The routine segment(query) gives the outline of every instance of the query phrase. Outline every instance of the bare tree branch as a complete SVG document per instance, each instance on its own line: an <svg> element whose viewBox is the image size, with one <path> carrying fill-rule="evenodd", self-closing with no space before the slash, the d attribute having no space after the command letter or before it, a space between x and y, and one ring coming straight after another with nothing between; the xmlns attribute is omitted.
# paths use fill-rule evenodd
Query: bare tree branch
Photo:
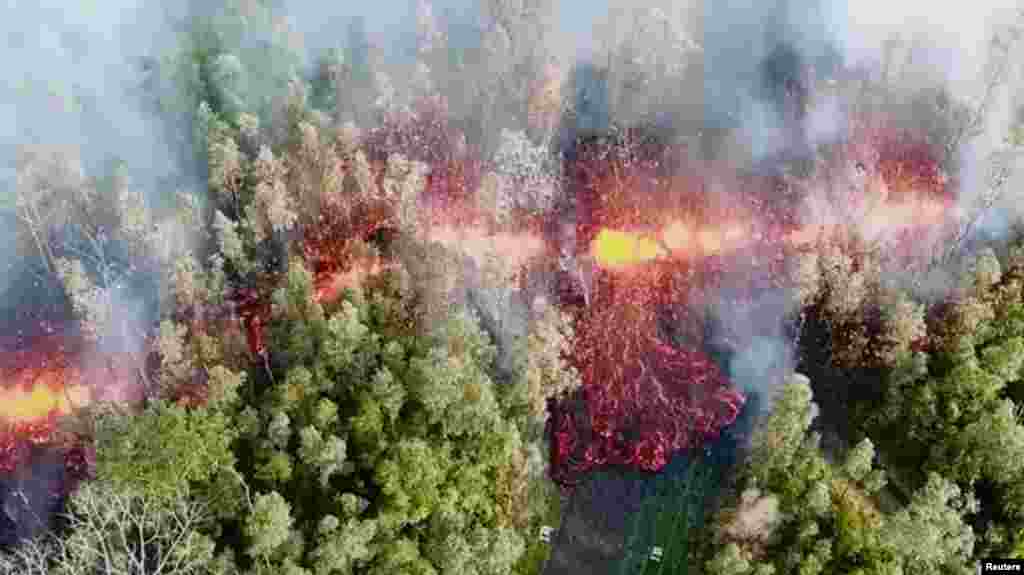
<svg viewBox="0 0 1024 575"><path fill-rule="evenodd" d="M201 502L184 496L169 504L162 504L141 494L127 493L97 484L88 484L76 493L67 516L70 523L69 536L58 536L50 533L22 542L9 553L0 554L0 575L47 575L53 573L72 575L197 575L205 573L209 550L195 546L203 540L199 529L209 517L208 508Z"/></svg>

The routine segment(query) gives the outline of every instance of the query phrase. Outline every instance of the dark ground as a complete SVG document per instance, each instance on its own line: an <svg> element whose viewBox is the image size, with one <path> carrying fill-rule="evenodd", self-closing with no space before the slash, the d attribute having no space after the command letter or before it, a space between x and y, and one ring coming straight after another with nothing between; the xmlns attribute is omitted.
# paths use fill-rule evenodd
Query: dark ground
<svg viewBox="0 0 1024 575"><path fill-rule="evenodd" d="M636 568L627 563L626 543L634 532L633 546L643 552L653 544L652 525L658 510L654 505L641 510L645 499L664 489L671 480L684 478L693 460L699 471L708 471L706 477L696 485L688 485L689 493L676 495L688 495L689 517L699 526L706 511L714 507L719 490L740 456L755 415L759 411L758 398L751 396L736 422L722 433L721 437L694 454L681 453L676 455L662 472L655 474L613 469L596 472L579 486L564 504L560 529L554 537L552 555L545 568L544 575L635 575L629 571ZM666 573L677 574L666 565ZM642 516L637 520L636 514L643 512Z"/></svg>

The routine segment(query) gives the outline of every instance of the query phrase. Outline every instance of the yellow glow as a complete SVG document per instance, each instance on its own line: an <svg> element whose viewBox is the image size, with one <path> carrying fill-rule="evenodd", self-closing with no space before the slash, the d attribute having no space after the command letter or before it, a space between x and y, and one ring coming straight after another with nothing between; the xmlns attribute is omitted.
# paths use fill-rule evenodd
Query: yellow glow
<svg viewBox="0 0 1024 575"><path fill-rule="evenodd" d="M63 414L70 412L73 407L86 403L89 398L88 389L83 386L55 389L44 383L36 383L29 392L22 388L8 388L0 389L0 418L12 421L23 421L45 417L54 409Z"/></svg>
<svg viewBox="0 0 1024 575"><path fill-rule="evenodd" d="M591 244L592 252L598 264L604 267L622 267L652 260L665 254L656 241L648 237L626 232L610 230L601 230Z"/></svg>

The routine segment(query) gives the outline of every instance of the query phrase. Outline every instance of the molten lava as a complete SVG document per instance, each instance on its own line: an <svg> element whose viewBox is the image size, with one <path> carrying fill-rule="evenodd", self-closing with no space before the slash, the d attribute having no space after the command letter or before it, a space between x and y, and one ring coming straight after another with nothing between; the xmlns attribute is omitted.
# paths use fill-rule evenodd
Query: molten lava
<svg viewBox="0 0 1024 575"><path fill-rule="evenodd" d="M325 304L337 300L346 288L354 288L360 285L366 278L383 272L394 267L392 263L386 262L378 257L371 257L354 263L350 269L336 271L332 273L319 275L314 282L314 298L318 303Z"/></svg>
<svg viewBox="0 0 1024 575"><path fill-rule="evenodd" d="M62 334L52 334L44 337L35 338L26 346L3 354L0 366L0 420L10 423L23 423L45 418L53 412L60 414L68 413L73 406L89 400L88 388L84 384L80 367L74 359L78 351L69 348Z"/></svg>
<svg viewBox="0 0 1024 575"><path fill-rule="evenodd" d="M795 194L782 198L773 190L735 194L737 206L719 207L706 192L701 173L685 186L648 176L654 161L644 160L610 167L607 155L581 153L567 171L576 189L575 251L582 261L588 254L596 264L591 295L572 312L576 336L569 359L580 372L584 387L577 403L551 405L553 476L564 484L572 483L578 474L602 465L624 464L656 472L676 450L697 446L732 423L746 398L731 386L719 367L700 350L700 342L670 345L660 326L667 309L672 323L690 328L700 322L677 311L717 286L714 267L756 253L771 277L777 278L788 247L810 248L840 238L850 226L871 239L882 239L894 246L914 246L921 234L939 227L953 215L949 189L928 148L917 142L879 130L856 132L851 146L877 151L877 158L866 162L876 175L844 201L829 200L803 219L794 215L814 201ZM451 154L453 138L427 115L420 125L405 131L378 130L367 141L378 187L385 158L393 151L427 150L431 167L422 212L430 212L426 236L482 264L495 257L514 270L536 260L551 264L561 249L553 249L528 225L497 230L470 208L479 178L480 164ZM9 468L24 455L26 442L50 441L56 416L98 397L125 397L112 391L134 390L138 360L107 357L88 363L84 354L45 344L30 345L29 352L0 355L0 470ZM362 257L356 245L400 225L395 206L371 193L374 198L350 207L325 201L318 225L308 227L303 239L304 256L314 275L314 298L323 304L395 263L374 256ZM263 328L270 314L269 294L277 279L237 290L234 299L253 354L266 357ZM87 468L88 455L76 451L76 465ZM651 181L669 182L670 190L655 189ZM434 130L434 138L421 138L421 130Z"/></svg>
<svg viewBox="0 0 1024 575"><path fill-rule="evenodd" d="M481 226L458 227L450 225L440 225L429 229L427 236L430 240L440 243L448 248L471 258L479 265L484 265L490 258L495 258L514 269L520 268L532 259L543 253L545 249L544 241L537 235L527 231L517 232L492 232Z"/></svg>
<svg viewBox="0 0 1024 575"><path fill-rule="evenodd" d="M56 423L59 417L98 399L129 402L137 402L141 397L138 375L143 359L141 355L127 354L103 354L91 349L69 331L58 330L47 335L33 338L26 342L0 341L0 348L5 350L0 356L0 472L12 472L28 457L31 445L46 445L61 449L73 480L63 487L70 490L72 484L90 473L93 457L91 448L75 436L57 433Z"/></svg>
<svg viewBox="0 0 1024 575"><path fill-rule="evenodd" d="M89 389L82 385L66 386L38 381L28 392L20 387L1 389L0 394L0 418L15 422L24 422L44 418L52 412L60 414L68 414L76 407L88 403L89 399ZM62 374L46 374L57 377Z"/></svg>
<svg viewBox="0 0 1024 575"><path fill-rule="evenodd" d="M658 232L647 234L601 227L591 243L590 252L598 266L611 270L633 269L640 264L650 263L660 258L695 259L726 254L749 247L756 242L779 242L789 247L798 247L837 239L853 228L866 240L882 242L897 252L913 249L912 242L919 242L927 235L935 232L957 217L953 201L922 194L907 194L901 197L881 199L862 207L859 213L850 213L845 220L823 218L820 222L798 227L778 236L753 232L750 224L743 222L724 223L718 226L685 224L680 220L673 220Z"/></svg>
<svg viewBox="0 0 1024 575"><path fill-rule="evenodd" d="M621 268L647 262L667 255L665 251L654 238L640 234L607 229L601 229L591 244L591 251L596 262L603 267L610 268Z"/></svg>
<svg viewBox="0 0 1024 575"><path fill-rule="evenodd" d="M925 242L941 240L949 222L956 217L952 192L928 147L913 139L881 130L854 130L850 141L841 145L843 152L829 157L833 164L791 187L776 180L715 178L738 184L728 206L707 196L700 165L693 180L679 186L668 180L670 189L652 192L642 161L612 166L600 149L581 148L569 172L578 175L576 240L597 265L588 303L565 297L562 303L574 310L576 336L570 358L581 374L584 390L575 400L552 405L553 475L563 486L571 486L582 472L609 464L624 464L655 472L673 452L699 444L733 422L745 397L730 386L722 373L700 350L700 318L686 318L689 303L700 309L701 294L716 290L727 266L740 265L751 273L729 275L730 292L741 301L754 297L758 289L786 286L786 261L792 253L829 244L846 245L851 238L874 245L888 257L911 260L925 253ZM681 341L694 341L694 348L669 346L659 326L667 322L689 334ZM728 340L736 334L719 334Z"/></svg>

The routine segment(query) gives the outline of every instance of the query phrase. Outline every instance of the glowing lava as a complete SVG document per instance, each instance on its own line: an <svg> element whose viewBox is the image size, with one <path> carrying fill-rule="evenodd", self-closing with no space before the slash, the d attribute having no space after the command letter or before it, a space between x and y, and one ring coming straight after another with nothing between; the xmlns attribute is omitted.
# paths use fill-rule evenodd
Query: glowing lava
<svg viewBox="0 0 1024 575"><path fill-rule="evenodd" d="M898 247L910 240L924 241L920 234L941 229L942 225L957 217L956 209L951 202L922 195L909 195L896 200L882 199L856 213L839 214L831 207L820 208L824 213L819 222L795 228L780 236L765 235L754 232L748 223L728 222L717 225L697 225L674 219L654 234L649 234L602 228L591 243L591 253L599 267L611 270L621 270L669 256L673 258L696 258L727 254L749 247L755 242L781 242L790 247L799 247L836 239L849 230L857 230L864 239L873 242L883 242L892 247Z"/></svg>
<svg viewBox="0 0 1024 575"><path fill-rule="evenodd" d="M78 403L87 398L88 392L82 384L81 372L70 359L74 352L66 348L61 334L51 334L33 340L29 346L4 353L0 369L0 422L18 424L44 418L53 413L61 414L68 413Z"/></svg>
<svg viewBox="0 0 1024 575"><path fill-rule="evenodd" d="M314 297L318 303L327 304L337 300L346 288L354 288L358 286L368 277L375 275L392 268L393 264L385 262L378 256L356 262L350 269L333 273L316 279Z"/></svg>
<svg viewBox="0 0 1024 575"><path fill-rule="evenodd" d="M17 387L13 388L0 389L0 419L16 422L23 422L46 417L52 412L62 415L70 413L74 408L89 401L89 389L82 385L56 388L48 384L36 384L28 391Z"/></svg>
<svg viewBox="0 0 1024 575"><path fill-rule="evenodd" d="M738 222L721 227L706 227L699 230L697 234L697 242L703 255L715 255L737 249L747 243L749 239L743 227Z"/></svg>
<svg viewBox="0 0 1024 575"><path fill-rule="evenodd" d="M545 248L544 242L539 236L526 232L511 233L507 232L492 233L482 227L475 226L465 227L439 226L429 229L428 238L443 245L448 248L470 257L478 264L483 264L492 258L496 258L513 268L519 268L526 264L529 260L542 254Z"/></svg>
<svg viewBox="0 0 1024 575"><path fill-rule="evenodd" d="M680 221L674 221L665 228L662 234L662 239L667 248L673 252L682 250L687 248L691 241L691 232L688 226Z"/></svg>
<svg viewBox="0 0 1024 575"><path fill-rule="evenodd" d="M0 422L14 424L28 423L45 420L49 416L66 414L99 398L131 401L138 398L139 387L136 376L142 359L131 354L108 354L90 353L72 336L59 333L33 340L21 349L4 353L0 362Z"/></svg>
<svg viewBox="0 0 1024 575"><path fill-rule="evenodd" d="M81 341L65 332L49 330L49 334L22 341L17 338L0 338L0 406L0 473L12 472L28 459L32 445L61 446L70 472L77 478L85 477L91 468L89 448L72 435L57 433L58 418L100 397L119 399L130 389L139 390L135 376L138 362L86 353Z"/></svg>
<svg viewBox="0 0 1024 575"><path fill-rule="evenodd" d="M646 235L602 228L594 239L591 245L591 252L599 266L607 268L621 268L651 261L659 257L667 255L666 251L660 246L656 239Z"/></svg>
<svg viewBox="0 0 1024 575"><path fill-rule="evenodd" d="M884 242L895 248L904 240L915 238L920 241L924 239L921 235L941 230L943 225L959 218L959 214L952 202L920 195L906 197L896 201L880 201L858 213L847 214L841 222L838 215L831 217L822 217L820 223L800 227L788 233L784 239L790 246L801 246L835 238L848 229L857 230L863 239L873 242Z"/></svg>

